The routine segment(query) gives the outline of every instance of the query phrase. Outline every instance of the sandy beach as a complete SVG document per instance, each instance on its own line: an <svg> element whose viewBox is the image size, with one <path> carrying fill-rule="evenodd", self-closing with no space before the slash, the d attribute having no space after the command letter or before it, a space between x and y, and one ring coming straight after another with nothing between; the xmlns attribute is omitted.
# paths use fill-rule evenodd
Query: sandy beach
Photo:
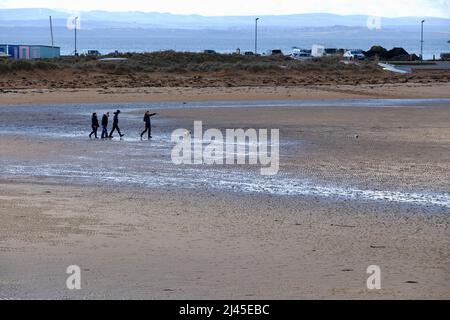
<svg viewBox="0 0 450 320"><path fill-rule="evenodd" d="M0 298L108 299L113 298L162 299L450 299L449 215L450 211L450 105L447 100L437 103L424 101L399 104L386 99L363 104L370 98L448 98L448 84L411 86L299 88L148 89L143 93L117 91L113 94L101 95L93 91L34 93L3 93L0 102L0 191ZM271 178L262 177L252 166L176 166L170 162L170 133L177 128L192 128L193 120L202 120L206 128L280 128L280 174ZM124 140L96 141L88 140L90 113L116 110L119 101L131 102L122 106L122 130L127 134ZM160 114L154 121L154 140L150 142L138 140L143 113L148 107L144 102L153 102L152 110ZM82 267L82 291L68 291L65 284L69 264ZM366 268L376 264L382 269L382 290L368 290ZM285 99L268 106L255 98ZM324 99L330 103L313 105ZM158 100L175 102L158 104ZM72 101L73 105L57 103Z"/></svg>
<svg viewBox="0 0 450 320"><path fill-rule="evenodd" d="M236 100L285 100L308 99L316 100L331 99L375 99L379 98L390 99L439 98L450 98L450 85L447 81L443 83L408 83L386 84L336 85L286 86L246 86L229 88L225 87L166 87L110 88L93 87L89 88L56 88L52 89L46 88L34 88L26 89L22 88L6 89L0 92L0 105L23 104L82 103L119 103L171 101L197 101Z"/></svg>

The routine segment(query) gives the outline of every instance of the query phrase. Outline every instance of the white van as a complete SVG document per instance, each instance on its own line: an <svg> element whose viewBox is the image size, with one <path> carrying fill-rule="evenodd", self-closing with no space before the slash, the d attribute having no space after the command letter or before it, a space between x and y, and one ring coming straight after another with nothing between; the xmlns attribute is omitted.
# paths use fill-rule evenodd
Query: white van
<svg viewBox="0 0 450 320"><path fill-rule="evenodd" d="M325 47L321 45L313 45L312 47L312 51L311 53L312 57L323 57L325 54Z"/></svg>

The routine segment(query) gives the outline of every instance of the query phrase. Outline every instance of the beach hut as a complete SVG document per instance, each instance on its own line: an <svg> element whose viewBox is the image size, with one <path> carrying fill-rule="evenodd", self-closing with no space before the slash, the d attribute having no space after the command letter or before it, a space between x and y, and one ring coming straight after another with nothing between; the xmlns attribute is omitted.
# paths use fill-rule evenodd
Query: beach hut
<svg viewBox="0 0 450 320"><path fill-rule="evenodd" d="M11 58L16 59L23 59L27 60L32 59L43 59L60 58L60 47L55 47L39 45L20 45L0 44L0 52L8 54Z"/></svg>
<svg viewBox="0 0 450 320"><path fill-rule="evenodd" d="M60 57L60 48L58 47L44 46L39 45L39 46L32 45L34 46L30 46L30 58L33 59L47 59L56 58Z"/></svg>

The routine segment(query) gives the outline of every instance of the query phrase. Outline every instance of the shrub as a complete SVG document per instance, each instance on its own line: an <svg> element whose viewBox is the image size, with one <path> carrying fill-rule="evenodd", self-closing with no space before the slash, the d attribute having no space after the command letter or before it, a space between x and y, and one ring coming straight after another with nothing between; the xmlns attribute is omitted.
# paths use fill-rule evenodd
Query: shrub
<svg viewBox="0 0 450 320"><path fill-rule="evenodd" d="M26 60L13 60L10 65L11 72L12 71L28 71L33 70L33 66L31 62Z"/></svg>
<svg viewBox="0 0 450 320"><path fill-rule="evenodd" d="M33 66L34 68L44 70L57 69L58 67L57 65L51 62L40 60L37 61L33 63L35 64Z"/></svg>
<svg viewBox="0 0 450 320"><path fill-rule="evenodd" d="M0 72L6 73L11 71L10 66L7 61L8 60L0 60Z"/></svg>

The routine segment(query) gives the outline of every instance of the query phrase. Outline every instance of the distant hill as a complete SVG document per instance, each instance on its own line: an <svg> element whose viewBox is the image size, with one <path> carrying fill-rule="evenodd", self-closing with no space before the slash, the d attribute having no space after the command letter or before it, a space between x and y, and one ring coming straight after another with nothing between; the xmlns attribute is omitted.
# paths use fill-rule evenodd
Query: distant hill
<svg viewBox="0 0 450 320"><path fill-rule="evenodd" d="M196 15L177 15L166 13L124 12L91 11L79 13L84 28L101 28L105 27L126 28L145 28L154 27L163 28L218 29L244 27L254 24L254 16L232 16L212 17ZM315 28L335 26L365 27L368 16L352 15L345 16L330 14L316 13L314 14L299 14L276 16L261 16L261 25L269 27L291 27L300 28L304 27ZM40 9L0 9L0 27L11 27L42 26L48 24L48 18L51 14L56 27L65 25L67 19L74 13L60 10ZM423 17L406 17L402 18L382 18L382 27L398 27L419 25ZM450 19L434 18L426 18L428 28L446 28L450 33Z"/></svg>
<svg viewBox="0 0 450 320"><path fill-rule="evenodd" d="M123 12L90 11L75 14L81 18L81 29L78 33L78 52L85 52L93 48L103 53L118 51L125 52L144 52L166 50L201 52L206 49L212 49L224 53L230 53L239 48L243 51L254 51L254 16L213 17L194 15L177 15L166 13ZM319 13L277 16L260 16L259 52L275 48L288 52L294 47L310 48L314 44L320 44L333 48L357 48L368 50L374 45L379 45L389 49L396 47L402 47L409 52L418 54L420 50L420 22L423 18L411 17L391 19L381 18L381 29L374 30L367 28L368 16L356 15L343 16ZM71 29L67 27L67 19L74 16L73 12L44 9L0 9L0 43L51 44L48 16L52 16L54 28L54 43L61 48L63 54L72 54L74 50L74 35ZM450 50L448 42L450 38L450 19L426 18L424 56L430 58Z"/></svg>

